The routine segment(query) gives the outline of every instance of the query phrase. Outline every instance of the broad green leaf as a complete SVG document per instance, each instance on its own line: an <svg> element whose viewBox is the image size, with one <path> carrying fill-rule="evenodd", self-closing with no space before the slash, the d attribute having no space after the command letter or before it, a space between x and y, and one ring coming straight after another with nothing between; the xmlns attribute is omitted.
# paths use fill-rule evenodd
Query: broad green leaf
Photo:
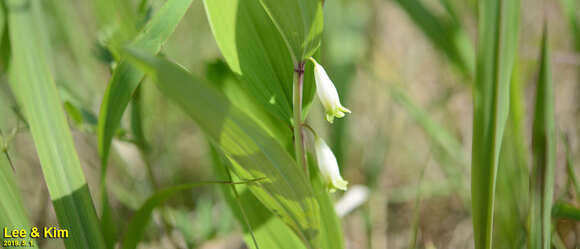
<svg viewBox="0 0 580 249"><path fill-rule="evenodd" d="M272 136L289 150L293 149L292 136L293 138L292 131L288 126L281 122L272 115L261 105L244 90L239 80L223 61L219 60L218 61L208 64L206 68L206 76L209 82L218 88L228 99L234 105L253 119Z"/></svg>
<svg viewBox="0 0 580 249"><path fill-rule="evenodd" d="M156 192L146 200L136 212L130 220L125 231L122 241L121 248L124 249L135 249L142 238L144 234L153 211L157 207L166 200L179 192L189 190L196 187L211 184L249 184L255 181L251 180L249 181L236 182L226 181L213 181L184 184L171 187L165 188Z"/></svg>
<svg viewBox="0 0 580 249"><path fill-rule="evenodd" d="M123 114L130 100L133 93L143 78L144 73L138 70L124 60L121 61L114 71L103 99L99 117L98 135L99 139L99 153L101 157L103 168L106 167L112 139L118 128ZM173 32L181 19L185 14L192 0L168 0L153 18L149 22L135 39L132 46L151 53L157 53L165 42Z"/></svg>
<svg viewBox="0 0 580 249"><path fill-rule="evenodd" d="M472 212L474 231L475 249L490 249L492 245L492 236L496 178L503 135L509 108L509 86L517 45L519 10L519 0L508 1L498 0L478 1L478 41L476 71L476 82L474 88L474 106L471 183L472 203Z"/></svg>
<svg viewBox="0 0 580 249"><path fill-rule="evenodd" d="M273 215L251 192L245 185L222 185L221 188L225 198L234 215L238 220L242 226L244 231L244 239L248 248L257 249L252 236L252 232L259 248L278 249L307 249L301 241L285 223L278 217ZM212 145L211 150L214 166L214 170L219 178L227 181L231 181L228 166L224 156ZM237 199L233 187L239 194ZM239 181L233 175L234 181Z"/></svg>
<svg viewBox="0 0 580 249"><path fill-rule="evenodd" d="M233 186L222 185L221 188L225 198L235 216L242 225L244 232L244 238L249 248L257 249L254 243L255 238L259 248L286 249L295 249L306 248L302 242L294 233L279 217L275 216L258 200L254 196L247 187L243 185ZM287 148L292 148L292 134L290 129L271 117L264 108L260 105L243 90L240 83L225 63L220 61L208 65L206 72L209 81L214 85L238 108L251 117L279 141L288 141ZM214 164L214 170L220 179L225 180L231 180L227 171L228 164L224 156L218 152L214 145L210 145ZM236 188L240 198L237 200L232 188ZM240 180L234 177L234 181Z"/></svg>
<svg viewBox="0 0 580 249"><path fill-rule="evenodd" d="M8 11L11 49L12 54L9 71L11 87L24 110L41 164L44 176L60 226L69 230L73 236L64 241L67 248L105 248L102 235L100 234L98 221L85 178L74 146L73 141L59 97L49 69L49 64L47 56L48 40L44 32L42 16L41 2L32 0L9 0L5 2Z"/></svg>
<svg viewBox="0 0 580 249"><path fill-rule="evenodd" d="M530 187L529 234L528 248L533 249L551 249L551 212L554 188L554 171L556 160L556 144L554 102L554 91L551 77L549 43L548 40L547 28L545 26L543 34L541 50L540 66L536 92L536 97L532 133L532 150L533 154L532 167L532 173L530 183Z"/></svg>
<svg viewBox="0 0 580 249"><path fill-rule="evenodd" d="M0 156L0 189L3 191L0 191L0 227L5 228L10 230L15 229L23 229L27 231L31 230L30 222L26 210L23 205L17 183L17 179L10 166L9 162L3 153ZM31 248L37 248L35 239L26 239L25 241L32 244ZM0 141L0 148L1 146L2 141Z"/></svg>
<svg viewBox="0 0 580 249"><path fill-rule="evenodd" d="M290 125L292 116L292 85L294 66L290 53L286 48L284 40L263 8L258 1L222 0L204 0L206 11L216 42L229 66L241 81L241 87L271 114L285 124ZM306 111L311 103L314 96L315 88L313 77L313 66L307 62L304 82L303 107Z"/></svg>
<svg viewBox="0 0 580 249"><path fill-rule="evenodd" d="M304 242L311 243L310 247L315 247L316 238L319 233L318 206L305 175L281 145L245 113L234 106L220 93L210 85L202 82L178 66L165 60L147 56L133 50L128 50L133 61L147 71L149 75L157 81L157 86L161 92L184 110L199 126L214 144L216 144L232 163L232 171L241 179L251 179L266 178L258 183L248 186L254 195L272 212L281 217L283 221L291 227Z"/></svg>
<svg viewBox="0 0 580 249"><path fill-rule="evenodd" d="M283 1L275 0L259 0L282 36L286 45L290 52L295 66L314 54L320 45L321 38L323 27L322 1L316 0L287 0Z"/></svg>
<svg viewBox="0 0 580 249"><path fill-rule="evenodd" d="M470 75L474 73L475 61L473 45L466 32L454 18L442 18L436 15L426 7L422 0L395 0L403 9L407 13L411 19L430 40L440 50L458 67L466 73ZM450 5L445 2L445 7L449 9Z"/></svg>

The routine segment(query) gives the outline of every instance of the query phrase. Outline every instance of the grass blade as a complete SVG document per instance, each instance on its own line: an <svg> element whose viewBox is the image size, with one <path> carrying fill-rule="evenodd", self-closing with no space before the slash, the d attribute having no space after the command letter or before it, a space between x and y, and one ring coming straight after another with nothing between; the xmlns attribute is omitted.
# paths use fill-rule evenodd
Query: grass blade
<svg viewBox="0 0 580 249"><path fill-rule="evenodd" d="M571 32L573 36L574 48L575 46L576 51L580 51L580 20L577 13L578 7L578 2L575 0L561 0L561 4L565 15L568 20L570 27Z"/></svg>
<svg viewBox="0 0 580 249"><path fill-rule="evenodd" d="M448 21L435 15L423 4L421 0L395 0L409 16L412 20L429 39L439 49L460 69L467 74L472 75L474 71L475 61L473 45L466 33L456 21L458 20ZM450 6L447 2L445 7L450 8Z"/></svg>
<svg viewBox="0 0 580 249"><path fill-rule="evenodd" d="M566 203L558 201L552 207L552 216L555 218L561 218L570 219L578 221L580 221L580 209L568 203Z"/></svg>
<svg viewBox="0 0 580 249"><path fill-rule="evenodd" d="M267 178L258 184L248 187L261 202L274 213L278 214L295 232L303 241L313 248L319 231L318 206L305 175L287 151L250 117L230 103L227 98L210 85L202 82L178 66L168 61L144 55L134 50L128 50L132 60L154 77L161 92L184 110L199 126L214 144L218 145L221 150L228 158L232 164L232 171L241 179L248 179Z"/></svg>
<svg viewBox="0 0 580 249"><path fill-rule="evenodd" d="M138 70L123 59L114 71L109 85L103 99L99 117L98 131L99 145L98 147L103 166L106 167L111 144L113 137L117 131L123 114L130 100L133 93L143 78L144 73ZM164 43L173 32L193 0L168 0L165 4L153 18L149 22L135 39L131 45L135 47L151 53L158 53Z"/></svg>
<svg viewBox="0 0 580 249"><path fill-rule="evenodd" d="M533 156L532 173L530 185L531 193L529 220L530 224L530 234L528 244L529 248L538 249L549 249L551 244L551 212L554 188L555 149L556 143L554 105L554 93L551 76L549 46L546 27L545 26L542 41L540 67L536 92L536 99L533 124L532 147Z"/></svg>
<svg viewBox="0 0 580 249"><path fill-rule="evenodd" d="M566 154L566 169L567 175L569 179L572 184L574 193L575 193L576 200L580 201L580 184L575 172L573 154L572 156L572 151L570 143L568 136L564 135L563 137Z"/></svg>
<svg viewBox="0 0 580 249"><path fill-rule="evenodd" d="M519 9L519 0L508 1L498 0L490 0L486 1L479 1L478 26L478 39L476 74L476 83L474 89L474 105L471 188L472 196L472 210L475 246L476 249L490 249L492 244L493 216L497 170L503 135L509 108L509 86L517 43Z"/></svg>
<svg viewBox="0 0 580 249"><path fill-rule="evenodd" d="M519 63L516 63L513 70L510 91L510 111L505 133L503 144L501 149L497 181L497 201L495 202L494 233L493 248L502 249L522 248L526 241L526 220L528 204L529 182L529 176L527 158L529 152L525 139L523 124L525 111L524 106L524 86L519 74Z"/></svg>
<svg viewBox="0 0 580 249"><path fill-rule="evenodd" d="M466 183L462 182L466 173L467 159L463 152L465 152L461 143L450 131L430 117L427 111L417 105L403 89L394 85L388 85L389 93L393 98L411 117L429 138L431 144L436 153L434 153L435 158L440 165L448 180L454 185L458 195L464 200L467 206L468 192L464 191Z"/></svg>
<svg viewBox="0 0 580 249"><path fill-rule="evenodd" d="M22 202L15 179L16 179L15 174L13 173L8 160L4 155L0 155L0 189L3 191L0 191L0 227L10 229L8 230L17 229L21 229L30 230L30 222ZM29 243L30 247L37 248L35 241L31 239ZM0 147L2 147L1 142L0 140Z"/></svg>
<svg viewBox="0 0 580 249"><path fill-rule="evenodd" d="M212 181L184 184L166 188L156 192L150 197L144 203L136 212L128 223L122 242L121 247L123 249L135 249L144 234L153 211L156 207L175 194L184 191L197 187L210 184L250 184L259 180L250 180L248 181L235 182L227 181Z"/></svg>
<svg viewBox="0 0 580 249"><path fill-rule="evenodd" d="M8 12L12 60L10 66L10 81L12 89L23 108L27 118L41 164L43 172L59 223L64 228L69 229L70 233L74 235L64 241L67 248L105 248L102 235L99 230L98 221L85 178L74 146L72 137L49 68L47 53L42 50L48 47L48 37L44 36L41 17L41 2L30 0L10 0L6 2Z"/></svg>
<svg viewBox="0 0 580 249"><path fill-rule="evenodd" d="M102 225L108 247L112 246L116 237L114 226L112 222L111 211L108 202L108 196L106 188L106 175L108 158L113 137L116 133L119 127L122 116L133 94L139 85L145 74L138 70L124 60L121 61L115 70L105 93L102 103L98 120L98 149L101 160L101 190L103 209ZM193 0L168 0L158 12L145 26L132 43L135 46L148 52L155 53L159 52L163 44L173 32Z"/></svg>

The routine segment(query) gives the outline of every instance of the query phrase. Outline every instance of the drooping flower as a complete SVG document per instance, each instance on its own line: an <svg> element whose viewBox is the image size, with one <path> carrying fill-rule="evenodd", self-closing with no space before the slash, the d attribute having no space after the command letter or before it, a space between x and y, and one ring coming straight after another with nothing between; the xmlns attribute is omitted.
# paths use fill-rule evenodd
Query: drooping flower
<svg viewBox="0 0 580 249"><path fill-rule="evenodd" d="M351 111L345 107L341 105L338 93L336 88L332 81L331 81L324 68L311 57L309 59L313 62L314 66L314 73L317 90L317 94L321 102L325 109L326 113L326 118L329 123L333 123L334 117L340 118L344 117L346 113L351 113Z"/></svg>
<svg viewBox="0 0 580 249"><path fill-rule="evenodd" d="M317 162L319 169L321 175L329 191L333 192L338 189L345 191L347 187L348 182L343 179L340 174L338 164L336 159L333 153L326 143L320 137L316 136L315 137L314 145Z"/></svg>

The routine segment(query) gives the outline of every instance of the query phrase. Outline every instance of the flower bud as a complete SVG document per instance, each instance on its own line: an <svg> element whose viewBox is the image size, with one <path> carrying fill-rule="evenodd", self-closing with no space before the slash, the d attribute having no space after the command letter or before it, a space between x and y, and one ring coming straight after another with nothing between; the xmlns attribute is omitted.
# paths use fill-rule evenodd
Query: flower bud
<svg viewBox="0 0 580 249"><path fill-rule="evenodd" d="M315 80L317 88L317 94L320 100L326 111L326 118L329 123L333 123L334 117L341 118L345 116L345 113L351 113L350 110L341 105L338 93L336 88L323 67L319 64L311 57L310 59L314 64L314 72Z"/></svg>
<svg viewBox="0 0 580 249"><path fill-rule="evenodd" d="M336 188L345 191L347 188L348 181L343 180L340 174L338 166L337 161L333 153L326 143L320 137L316 136L314 143L315 151L317 162L322 178L330 192L334 192Z"/></svg>

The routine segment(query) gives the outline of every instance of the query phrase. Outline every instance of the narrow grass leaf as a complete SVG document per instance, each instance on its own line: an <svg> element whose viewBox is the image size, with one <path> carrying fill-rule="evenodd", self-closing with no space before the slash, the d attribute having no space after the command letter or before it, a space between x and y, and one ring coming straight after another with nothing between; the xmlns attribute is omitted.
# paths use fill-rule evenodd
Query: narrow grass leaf
<svg viewBox="0 0 580 249"><path fill-rule="evenodd" d="M527 216L529 185L529 173L527 161L527 157L529 153L524 134L525 129L522 127L525 113L524 104L525 104L523 82L519 74L519 63L516 63L512 75L510 90L510 96L509 117L507 122L504 140L501 148L497 182L497 200L495 203L493 248L502 249L522 248L526 241L527 234L525 229Z"/></svg>
<svg viewBox="0 0 580 249"><path fill-rule="evenodd" d="M580 202L580 183L576 175L576 172L574 166L574 161L572 153L572 151L569 139L567 136L563 136L564 143L566 156L566 168L567 176L571 182L575 193L576 200Z"/></svg>
<svg viewBox="0 0 580 249"><path fill-rule="evenodd" d="M315 243L316 238L319 233L318 206L305 175L297 166L295 162L288 152L262 128L242 111L234 106L220 93L210 85L202 82L177 65L165 60L145 55L134 50L129 50L132 60L149 73L157 82L157 86L163 94L183 109L221 150L228 158L232 165L232 171L241 179L249 179L266 178L257 184L248 186L254 195L272 212L281 217L283 221L291 227L303 241L311 244Z"/></svg>
<svg viewBox="0 0 580 249"><path fill-rule="evenodd" d="M135 249L142 238L144 234L153 211L157 207L169 198L177 193L201 186L211 184L247 184L257 181L255 180L248 181L237 182L225 181L212 181L184 184L166 188L158 191L148 198L142 206L138 209L129 222L122 240L121 249Z"/></svg>
<svg viewBox="0 0 580 249"><path fill-rule="evenodd" d="M130 100L133 93L143 78L144 73L138 70L124 60L121 61L114 71L102 102L99 118L98 133L99 144L98 148L104 168L106 167L111 144L114 135L117 131L123 114ZM157 53L165 42L173 32L193 0L168 0L158 12L148 23L131 45L150 53Z"/></svg>
<svg viewBox="0 0 580 249"><path fill-rule="evenodd" d="M17 179L6 157L2 154L0 157L0 189L3 191L0 191L0 227L8 229L10 231L13 229L22 229L29 231L31 227L28 215L22 201L16 180ZM36 242L33 238L27 241L26 239L27 247L37 248Z"/></svg>
<svg viewBox="0 0 580 249"><path fill-rule="evenodd" d="M580 221L580 208L574 206L568 203L567 203L559 201L552 206L552 211L551 213L554 218L560 218L569 219L577 221Z"/></svg>
<svg viewBox="0 0 580 249"><path fill-rule="evenodd" d="M568 20L570 27L571 32L573 36L575 49L580 52L580 20L577 13L578 9L578 2L575 0L561 0L562 8L566 17Z"/></svg>
<svg viewBox="0 0 580 249"><path fill-rule="evenodd" d="M474 107L473 130L471 191L472 195L472 212L474 231L475 249L490 249L492 245L493 220L496 179L502 140L509 109L509 86L517 45L519 10L519 0L510 1L494 0L479 1L478 16L478 41L476 71L476 83L474 89Z"/></svg>
<svg viewBox="0 0 580 249"><path fill-rule="evenodd" d="M456 19L452 18L443 18L436 15L430 10L425 5L422 0L395 0L410 18L431 41L434 45L444 53L453 63L465 73L469 75L473 74L475 70L475 58L473 45L466 32L460 25ZM450 5L446 3L445 7L449 9ZM453 15L453 12L449 11L450 15Z"/></svg>
<svg viewBox="0 0 580 249"><path fill-rule="evenodd" d="M462 144L450 131L429 116L427 111L416 104L408 95L404 90L396 86L388 86L389 93L393 98L410 116L427 135L431 144L436 153L434 153L436 159L440 164L448 180L455 186L459 195L465 200L467 200L467 193L465 190L465 184L463 180L466 173L467 161Z"/></svg>
<svg viewBox="0 0 580 249"><path fill-rule="evenodd" d="M533 125L532 144L533 159L532 162L532 173L530 183L530 192L529 230L530 232L528 244L528 248L539 249L549 249L551 245L551 212L554 188L554 171L556 160L556 142L555 125L554 102L554 91L551 76L549 44L547 30L545 26L542 40L541 51L540 66L536 91L536 98Z"/></svg>
<svg viewBox="0 0 580 249"><path fill-rule="evenodd" d="M0 3L0 26L1 24L0 31L0 73L4 73L7 69L10 59L10 36L8 28L8 18L6 4L4 1Z"/></svg>
<svg viewBox="0 0 580 249"><path fill-rule="evenodd" d="M110 208L108 202L108 196L106 188L106 180L107 164L112 141L119 127L122 116L134 92L145 75L124 60L121 60L114 71L102 101L98 122L98 149L101 160L101 189L103 209L102 225L108 247L111 247L115 240L116 236ZM193 0L168 0L161 8L158 12L145 26L132 43L135 46L148 52L155 53L159 52L162 46L173 32ZM139 135L139 141L145 142Z"/></svg>
<svg viewBox="0 0 580 249"><path fill-rule="evenodd" d="M43 49L48 47L48 37L44 36L41 17L41 2L30 0L10 0L5 2L8 12L12 58L9 70L11 87L24 110L41 164L45 180L53 203L57 218L61 227L69 230L72 236L63 241L67 248L91 248L100 249L105 247L99 228L98 221L85 178L74 146L73 141L59 97L49 69L47 54Z"/></svg>

